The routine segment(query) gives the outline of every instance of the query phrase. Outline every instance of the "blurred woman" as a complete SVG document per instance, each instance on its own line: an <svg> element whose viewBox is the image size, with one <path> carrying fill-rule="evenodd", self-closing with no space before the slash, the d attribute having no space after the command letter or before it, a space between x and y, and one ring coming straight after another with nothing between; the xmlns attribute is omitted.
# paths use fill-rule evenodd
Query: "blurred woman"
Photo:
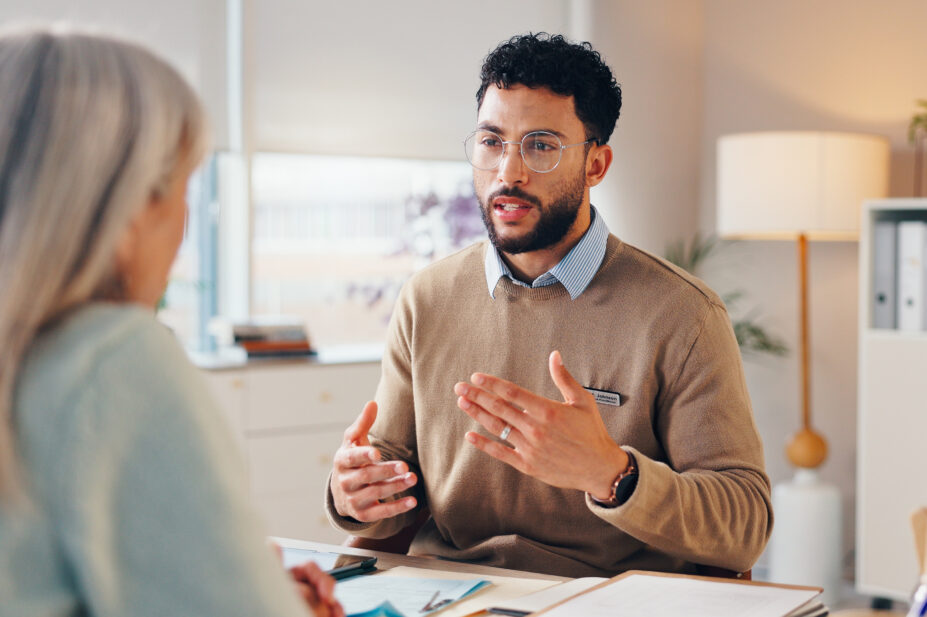
<svg viewBox="0 0 927 617"><path fill-rule="evenodd" d="M100 36L31 29L0 34L0 464L0 615L46 616L85 615L217 616L306 615L305 598L318 614L340 614L331 579L311 566L297 571L299 591L270 550L248 502L244 469L229 431L199 377L170 333L153 316L185 229L187 180L207 149L203 107L184 80L164 62L138 46Z"/></svg>

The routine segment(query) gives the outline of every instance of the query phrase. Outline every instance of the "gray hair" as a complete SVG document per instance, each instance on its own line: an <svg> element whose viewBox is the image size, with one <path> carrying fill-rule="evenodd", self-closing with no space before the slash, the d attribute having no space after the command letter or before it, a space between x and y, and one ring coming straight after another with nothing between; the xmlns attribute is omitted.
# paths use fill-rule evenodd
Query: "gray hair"
<svg viewBox="0 0 927 617"><path fill-rule="evenodd" d="M0 448L0 496L19 485L13 426L13 398L19 366L38 332L81 304L97 298L119 299L113 290L119 288L115 262L116 245L133 217L154 197L160 196L182 163L199 161L206 149L206 122L201 102L179 74L159 58L137 45L102 36L57 29L30 28L0 32L0 291Z"/></svg>

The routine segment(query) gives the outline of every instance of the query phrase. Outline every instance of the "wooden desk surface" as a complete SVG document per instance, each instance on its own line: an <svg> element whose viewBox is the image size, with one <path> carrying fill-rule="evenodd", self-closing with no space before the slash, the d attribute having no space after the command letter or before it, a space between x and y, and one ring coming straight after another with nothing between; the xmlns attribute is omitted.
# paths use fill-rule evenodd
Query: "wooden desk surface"
<svg viewBox="0 0 927 617"><path fill-rule="evenodd" d="M567 577L543 574L447 560L430 557L413 556L354 548L317 542L285 539L288 546L321 551L326 551L357 555L376 556L378 569L385 570L399 566L406 566L448 572L455 572L486 576L512 577L526 579L537 579L561 582L571 580Z"/></svg>

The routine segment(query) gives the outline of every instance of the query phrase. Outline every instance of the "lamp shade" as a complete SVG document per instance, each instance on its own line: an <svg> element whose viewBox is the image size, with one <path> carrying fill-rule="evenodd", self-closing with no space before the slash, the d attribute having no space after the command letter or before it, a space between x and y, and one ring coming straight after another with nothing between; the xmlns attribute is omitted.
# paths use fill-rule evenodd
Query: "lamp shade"
<svg viewBox="0 0 927 617"><path fill-rule="evenodd" d="M858 235L861 202L865 199L887 196L890 148L887 140L878 136L848 133L801 131L737 133L718 139L717 175L718 197L717 230L720 236L767 239L786 238L793 239L802 232L810 239L855 239Z"/></svg>

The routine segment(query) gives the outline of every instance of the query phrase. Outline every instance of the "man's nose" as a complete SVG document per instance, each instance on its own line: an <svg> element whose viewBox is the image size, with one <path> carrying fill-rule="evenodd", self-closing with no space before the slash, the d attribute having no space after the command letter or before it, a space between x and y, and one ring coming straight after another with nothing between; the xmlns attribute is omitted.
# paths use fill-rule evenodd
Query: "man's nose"
<svg viewBox="0 0 927 617"><path fill-rule="evenodd" d="M510 143L506 145L502 158L499 163L497 176L499 181L506 185L521 184L525 183L528 178L528 170L522 157L519 143Z"/></svg>

